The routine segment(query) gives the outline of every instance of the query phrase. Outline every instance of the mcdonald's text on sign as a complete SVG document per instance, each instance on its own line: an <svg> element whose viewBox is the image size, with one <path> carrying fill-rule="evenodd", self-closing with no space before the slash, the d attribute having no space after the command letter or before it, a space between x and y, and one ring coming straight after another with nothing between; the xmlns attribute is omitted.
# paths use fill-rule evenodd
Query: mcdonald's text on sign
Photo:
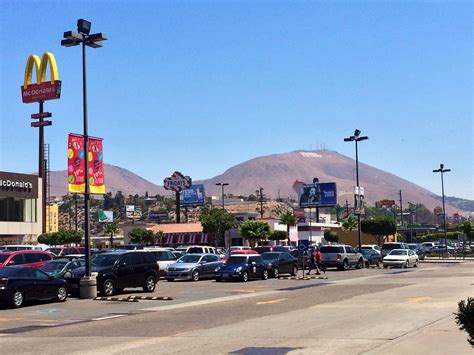
<svg viewBox="0 0 474 355"><path fill-rule="evenodd" d="M58 78L58 72L55 58L53 54L49 52L45 52L41 59L36 55L30 55L27 61L24 77L24 82L21 88L22 94L22 99L23 103L29 103L46 101L60 98L61 90L61 82ZM49 62L50 79L46 81L46 71ZM36 83L32 83L33 71L33 66L35 69L36 79Z"/></svg>

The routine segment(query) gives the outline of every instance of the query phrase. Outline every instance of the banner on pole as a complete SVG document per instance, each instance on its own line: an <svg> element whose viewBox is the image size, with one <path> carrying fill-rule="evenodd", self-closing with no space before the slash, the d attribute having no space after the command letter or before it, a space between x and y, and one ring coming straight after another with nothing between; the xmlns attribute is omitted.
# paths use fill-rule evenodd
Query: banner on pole
<svg viewBox="0 0 474 355"><path fill-rule="evenodd" d="M84 140L82 135L69 134L68 137L68 191L71 193L84 193L85 189L85 185L84 156Z"/></svg>
<svg viewBox="0 0 474 355"><path fill-rule="evenodd" d="M104 174L103 157L102 138L98 138L90 137L88 140L88 167L89 189L91 194L106 194L105 185Z"/></svg>

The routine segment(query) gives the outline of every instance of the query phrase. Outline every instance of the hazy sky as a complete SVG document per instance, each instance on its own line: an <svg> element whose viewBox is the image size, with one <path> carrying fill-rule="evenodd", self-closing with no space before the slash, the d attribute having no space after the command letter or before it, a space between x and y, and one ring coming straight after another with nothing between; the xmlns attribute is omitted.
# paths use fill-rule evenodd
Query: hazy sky
<svg viewBox="0 0 474 355"><path fill-rule="evenodd" d="M416 1L89 1L0 1L0 171L34 172L37 168L37 129L30 128L30 114L37 112L38 104L22 104L20 90L28 54L55 53L63 86L61 100L45 102L45 110L53 112L53 127L46 127L46 142L51 143L52 169L66 170L67 133L82 133L81 47L64 48L59 45L64 31L75 30L78 17L92 21L92 32L105 32L109 38L101 49L88 49L89 134L104 138L104 162L124 167L158 184L177 169L196 180L215 176L233 165L258 156L304 149L328 148L354 158L354 145L342 141L357 128L371 139L360 144L360 161L410 180L440 195L440 176L431 172L442 163L453 170L445 178L445 194L473 199L473 38L472 34L473 12L472 2Z"/></svg>

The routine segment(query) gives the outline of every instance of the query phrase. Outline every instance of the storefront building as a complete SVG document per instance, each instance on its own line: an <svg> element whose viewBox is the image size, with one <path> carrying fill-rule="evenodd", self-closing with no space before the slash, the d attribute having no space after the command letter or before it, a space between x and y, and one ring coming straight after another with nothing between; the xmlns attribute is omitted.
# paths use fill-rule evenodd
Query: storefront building
<svg viewBox="0 0 474 355"><path fill-rule="evenodd" d="M0 245L8 244L35 243L42 230L41 208L42 196L40 187L42 182L37 175L32 175L22 174L0 171Z"/></svg>

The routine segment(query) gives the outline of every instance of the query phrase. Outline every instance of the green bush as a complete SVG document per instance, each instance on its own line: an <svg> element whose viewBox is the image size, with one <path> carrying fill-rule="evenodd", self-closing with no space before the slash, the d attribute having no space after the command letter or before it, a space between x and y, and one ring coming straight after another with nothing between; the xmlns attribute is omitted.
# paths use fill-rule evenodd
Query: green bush
<svg viewBox="0 0 474 355"><path fill-rule="evenodd" d="M328 230L327 229L324 233L324 238L327 242L336 243L338 242L338 234L336 232Z"/></svg>
<svg viewBox="0 0 474 355"><path fill-rule="evenodd" d="M457 315L455 318L460 330L465 330L469 336L467 340L472 347L474 347L474 298L468 297L467 301L461 300L458 304L458 312L453 314Z"/></svg>
<svg viewBox="0 0 474 355"><path fill-rule="evenodd" d="M278 241L285 240L288 238L288 233L285 231L279 230L276 230L272 231L268 238L270 240Z"/></svg>

